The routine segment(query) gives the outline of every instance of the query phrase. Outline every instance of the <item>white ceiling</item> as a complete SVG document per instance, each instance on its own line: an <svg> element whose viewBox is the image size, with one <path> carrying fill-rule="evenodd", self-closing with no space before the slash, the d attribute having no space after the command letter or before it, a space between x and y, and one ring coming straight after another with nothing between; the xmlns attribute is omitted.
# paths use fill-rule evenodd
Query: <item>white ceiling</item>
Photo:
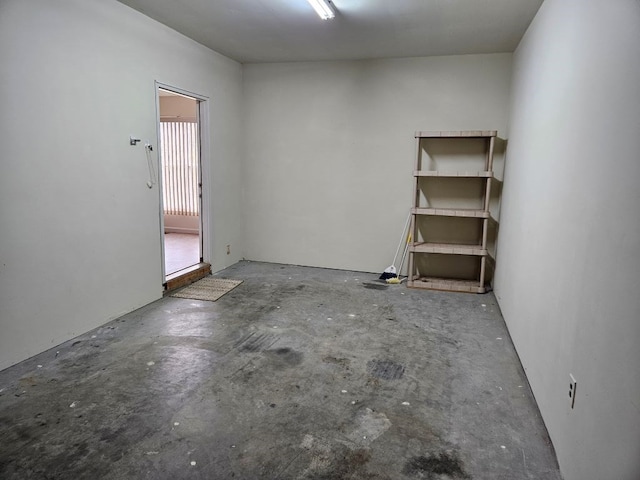
<svg viewBox="0 0 640 480"><path fill-rule="evenodd" d="M332 0L337 14L335 19L322 21L306 0L118 0L129 6L218 52L243 63L364 59L506 52L511 52L515 49L543 0Z"/></svg>

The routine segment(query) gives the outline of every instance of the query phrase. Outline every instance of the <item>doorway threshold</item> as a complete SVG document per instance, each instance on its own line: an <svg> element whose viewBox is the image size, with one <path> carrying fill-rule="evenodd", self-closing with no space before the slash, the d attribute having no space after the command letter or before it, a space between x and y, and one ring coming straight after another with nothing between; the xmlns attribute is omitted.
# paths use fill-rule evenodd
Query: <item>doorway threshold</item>
<svg viewBox="0 0 640 480"><path fill-rule="evenodd" d="M166 277L165 288L163 295L165 296L173 291L192 283L211 274L211 264L204 262L199 263L171 274Z"/></svg>

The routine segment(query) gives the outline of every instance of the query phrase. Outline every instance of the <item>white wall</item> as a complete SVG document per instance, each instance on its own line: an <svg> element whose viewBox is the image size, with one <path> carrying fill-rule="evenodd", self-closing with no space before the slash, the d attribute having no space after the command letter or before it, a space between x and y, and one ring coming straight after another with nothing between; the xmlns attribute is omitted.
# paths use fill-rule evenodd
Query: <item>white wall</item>
<svg viewBox="0 0 640 480"><path fill-rule="evenodd" d="M253 64L244 66L245 124L245 224L247 257L256 260L380 272L391 263L413 196L414 131L421 130L497 129L503 136L507 123L511 60L511 54L495 54L368 61L282 64Z"/></svg>
<svg viewBox="0 0 640 480"><path fill-rule="evenodd" d="M565 480L640 479L640 4L637 0L546 0L515 54L509 139L495 292L554 444ZM570 372L578 382L575 410L569 408L568 389Z"/></svg>
<svg viewBox="0 0 640 480"><path fill-rule="evenodd" d="M161 297L162 289L158 188L147 189L148 172L143 146L129 147L130 133L157 144L154 80L208 96L210 103L212 161L210 170L212 225L209 234L213 242L208 255L215 271L237 261L242 254L239 218L241 65L207 49L115 1L85 0L32 1L6 0L0 3L0 324L0 370ZM232 243L234 255L226 256L225 245Z"/></svg>

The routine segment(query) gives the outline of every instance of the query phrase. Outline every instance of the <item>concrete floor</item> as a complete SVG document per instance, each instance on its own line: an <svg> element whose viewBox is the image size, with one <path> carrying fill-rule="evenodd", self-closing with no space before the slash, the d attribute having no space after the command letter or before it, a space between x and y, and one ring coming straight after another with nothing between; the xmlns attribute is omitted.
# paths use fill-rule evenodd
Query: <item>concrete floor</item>
<svg viewBox="0 0 640 480"><path fill-rule="evenodd" d="M441 293L379 284L377 275L241 261L217 276L244 280L243 284L214 303L167 297L0 373L0 478L5 479L330 479L560 479L556 457L493 295Z"/></svg>

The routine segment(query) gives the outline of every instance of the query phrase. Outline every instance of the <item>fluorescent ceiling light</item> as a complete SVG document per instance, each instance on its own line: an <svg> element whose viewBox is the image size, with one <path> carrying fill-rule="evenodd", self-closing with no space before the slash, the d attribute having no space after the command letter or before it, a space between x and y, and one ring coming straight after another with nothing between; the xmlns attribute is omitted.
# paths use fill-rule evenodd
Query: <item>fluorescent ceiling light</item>
<svg viewBox="0 0 640 480"><path fill-rule="evenodd" d="M324 20L335 18L335 14L330 4L330 1L326 0L307 0L321 18Z"/></svg>

